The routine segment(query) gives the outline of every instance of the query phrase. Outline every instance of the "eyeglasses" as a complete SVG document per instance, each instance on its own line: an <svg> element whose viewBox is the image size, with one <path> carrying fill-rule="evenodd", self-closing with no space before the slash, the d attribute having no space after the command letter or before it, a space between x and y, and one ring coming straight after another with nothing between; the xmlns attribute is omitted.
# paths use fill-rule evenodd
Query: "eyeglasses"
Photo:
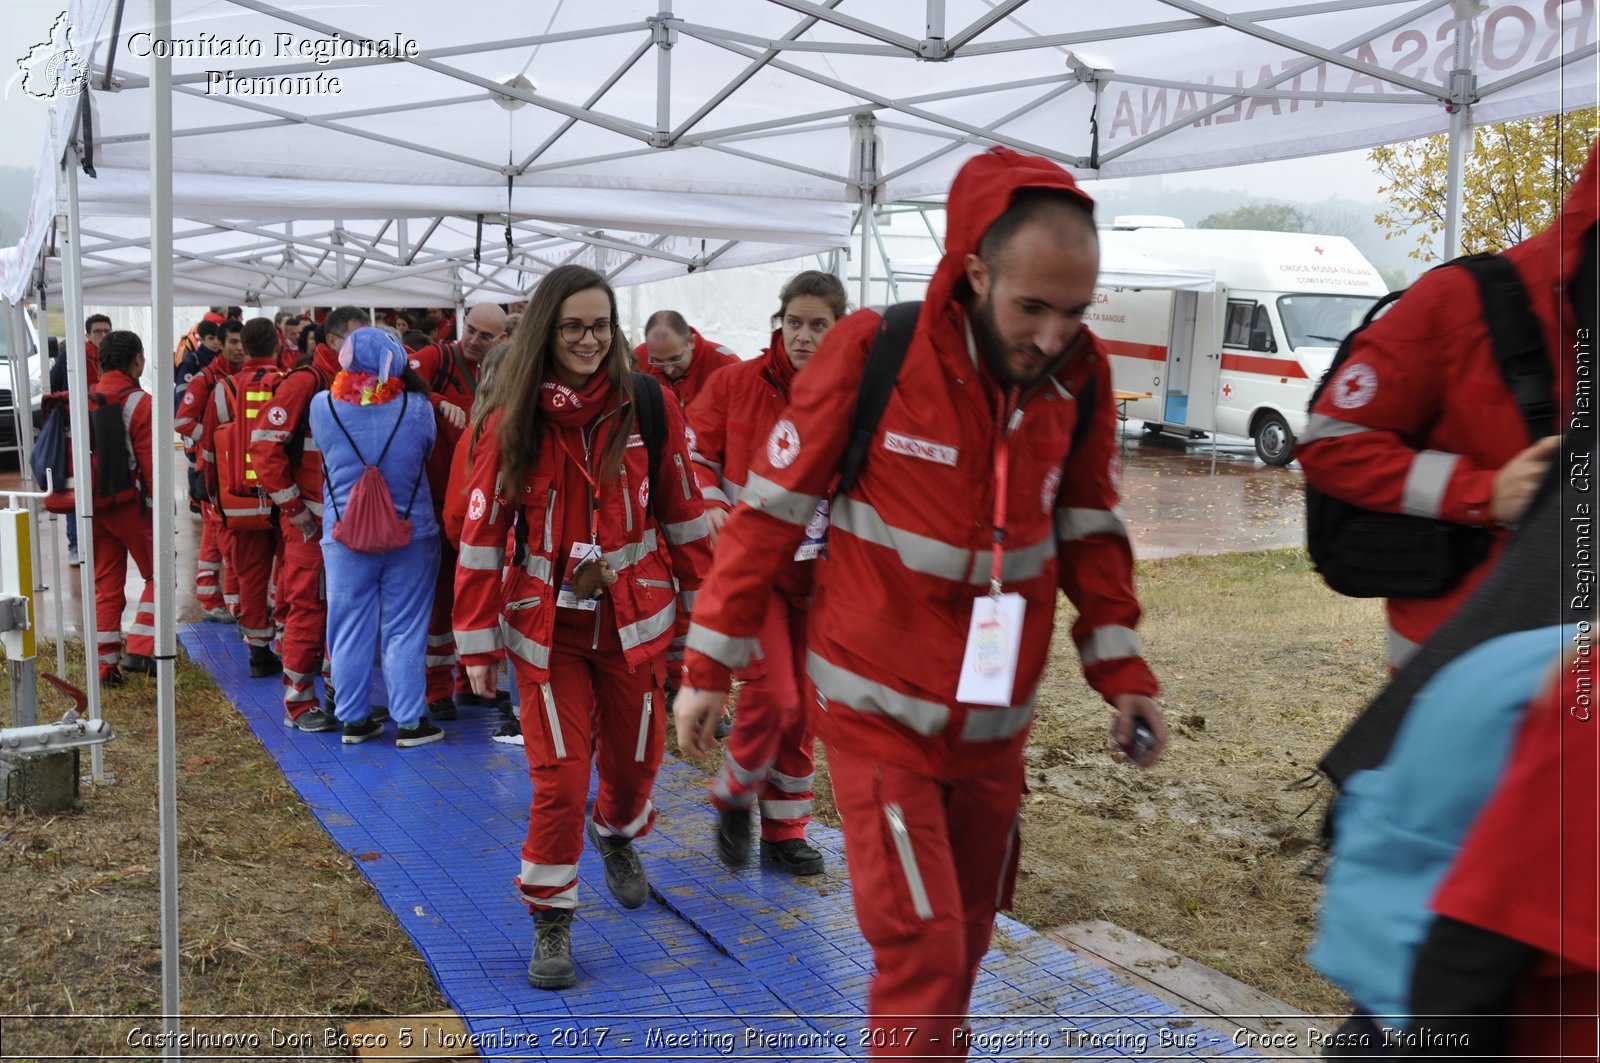
<svg viewBox="0 0 1600 1063"><path fill-rule="evenodd" d="M586 333L592 332L596 342L601 343L608 341L612 333L613 323L610 319L601 319L588 326L575 321L564 322L558 326L557 332L561 339L568 344L575 344L582 341Z"/></svg>

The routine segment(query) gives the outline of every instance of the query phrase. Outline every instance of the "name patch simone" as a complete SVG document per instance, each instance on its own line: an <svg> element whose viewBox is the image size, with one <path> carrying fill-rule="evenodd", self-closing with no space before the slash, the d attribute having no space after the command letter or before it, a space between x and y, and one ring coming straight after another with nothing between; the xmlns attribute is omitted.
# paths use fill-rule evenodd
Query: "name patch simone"
<svg viewBox="0 0 1600 1063"><path fill-rule="evenodd" d="M957 465L959 454L958 448L892 432L885 433L883 447L890 452L920 459L952 467Z"/></svg>

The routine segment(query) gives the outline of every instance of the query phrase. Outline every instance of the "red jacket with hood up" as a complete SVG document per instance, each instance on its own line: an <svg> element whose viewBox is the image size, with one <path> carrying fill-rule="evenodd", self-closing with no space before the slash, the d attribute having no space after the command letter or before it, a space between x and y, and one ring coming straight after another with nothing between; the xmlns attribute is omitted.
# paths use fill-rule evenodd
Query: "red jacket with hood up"
<svg viewBox="0 0 1600 1063"><path fill-rule="evenodd" d="M1009 756L1026 738L1038 685L1048 659L1058 593L1063 590L1080 612L1071 629L1090 684L1104 696L1156 693L1156 680L1140 655L1131 549L1118 505L1117 445L1109 366L1100 343L1086 330L1059 369L1020 394L1020 415L1010 432L1004 589L1022 594L1027 610L1010 708L957 704L955 694L974 599L988 591L994 519L1001 388L967 346L964 259L1021 187L1077 189L1069 174L1051 163L997 147L965 164L948 197L947 250L929 287L902 369L856 484L833 498L828 558L819 562L807 636L809 676L830 704L816 721L823 738L930 768L990 752ZM727 689L729 671L748 662L775 573L791 558L819 499L830 491L846 447L853 408L879 315L864 309L836 324L793 387L790 404L754 458L740 502L720 534L713 573L699 598L688 640L687 684L701 689ZM1071 445L1079 416L1092 419L1080 449Z"/></svg>
<svg viewBox="0 0 1600 1063"><path fill-rule="evenodd" d="M1492 527L1491 502L1495 473L1531 442L1520 410L1496 365L1475 282L1463 269L1446 267L1427 273L1355 340L1348 360L1311 410L1310 425L1297 453L1308 481L1329 494L1373 511L1408 513L1478 527ZM1565 431L1571 422L1577 377L1576 320L1567 290L1588 245L1593 245L1600 210L1600 151L1594 151L1571 190L1559 217L1549 229L1503 252L1521 274L1533 311L1542 322L1556 386L1556 431ZM1508 532L1496 529L1490 557L1442 596L1388 600L1390 664L1402 664L1473 592L1498 561Z"/></svg>

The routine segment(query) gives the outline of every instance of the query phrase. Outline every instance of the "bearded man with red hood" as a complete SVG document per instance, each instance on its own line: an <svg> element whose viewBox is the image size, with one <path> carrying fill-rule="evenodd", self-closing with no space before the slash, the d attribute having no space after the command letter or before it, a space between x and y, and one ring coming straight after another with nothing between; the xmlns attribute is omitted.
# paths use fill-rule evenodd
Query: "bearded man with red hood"
<svg viewBox="0 0 1600 1063"><path fill-rule="evenodd" d="M1110 369L1102 344L1082 325L1098 276L1099 248L1090 201L1067 172L1046 160L995 147L964 164L948 197L947 249L922 304L895 384L853 484L834 491L879 314L862 309L829 330L809 368L794 378L787 408L757 453L718 542L713 573L697 597L676 713L680 744L692 756L708 750L732 670L748 666L776 576L794 555L820 502L832 493L827 557L818 561L806 633L806 665L841 819L857 919L876 959L869 1003L871 1055L965 1058L966 1010L997 910L1010 906L1019 852L1017 821L1024 781L1022 757L1063 591L1078 611L1071 628L1088 683L1115 708L1112 736L1129 744L1139 717L1153 734L1142 764L1154 763L1166 741L1154 676L1140 655L1130 542L1118 505L1118 451Z"/></svg>
<svg viewBox="0 0 1600 1063"><path fill-rule="evenodd" d="M278 509L284 546L276 600L286 614L279 648L282 660L286 725L302 731L323 732L338 728L332 705L320 706L312 683L321 666L325 651L327 606L322 587L323 561L321 543L324 480L321 453L310 433L309 409L313 396L327 389L340 369L339 348L350 333L371 323L366 311L345 305L329 312L323 326L325 341L316 345L311 364L292 371L277 384L272 401L248 444L258 483ZM350 696L366 698L363 690Z"/></svg>

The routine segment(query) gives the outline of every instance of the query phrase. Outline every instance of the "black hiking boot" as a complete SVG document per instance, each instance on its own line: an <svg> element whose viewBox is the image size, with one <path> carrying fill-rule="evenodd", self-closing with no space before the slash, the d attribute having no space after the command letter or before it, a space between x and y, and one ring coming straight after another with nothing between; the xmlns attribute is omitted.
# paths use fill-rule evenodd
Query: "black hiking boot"
<svg viewBox="0 0 1600 1063"><path fill-rule="evenodd" d="M527 975L530 985L535 988L553 990L569 988L576 984L575 966L572 958L570 929L574 913L568 909L544 909L536 912L533 951Z"/></svg>
<svg viewBox="0 0 1600 1063"><path fill-rule="evenodd" d="M603 858L607 885L620 904L627 909L635 909L643 905L648 897L648 880L631 839L602 836L591 818L587 827L588 835Z"/></svg>
<svg viewBox="0 0 1600 1063"><path fill-rule="evenodd" d="M778 842L761 841L760 848L762 863L771 864L792 875L799 876L809 876L821 874L824 868L824 856L802 837Z"/></svg>

